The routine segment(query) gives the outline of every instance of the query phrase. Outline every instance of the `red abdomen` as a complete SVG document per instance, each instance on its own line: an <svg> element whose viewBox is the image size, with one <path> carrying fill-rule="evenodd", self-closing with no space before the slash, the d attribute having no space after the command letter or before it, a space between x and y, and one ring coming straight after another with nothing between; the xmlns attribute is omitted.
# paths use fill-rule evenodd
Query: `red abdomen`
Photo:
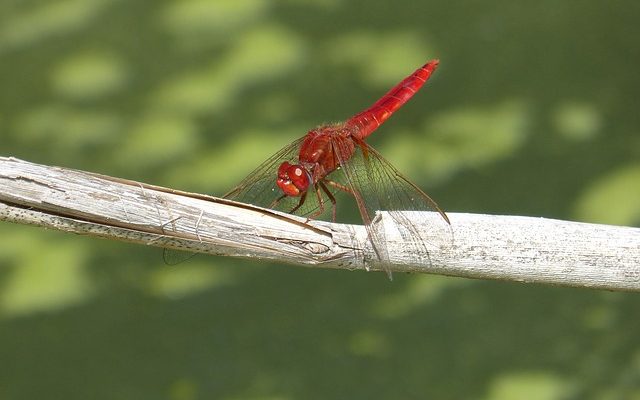
<svg viewBox="0 0 640 400"><path fill-rule="evenodd" d="M429 78L438 65L439 60L432 60L417 70L394 87L369 108L348 120L346 124L347 127L352 126L356 127L354 135L361 139L365 138L373 132L397 110L409 100L424 84Z"/></svg>

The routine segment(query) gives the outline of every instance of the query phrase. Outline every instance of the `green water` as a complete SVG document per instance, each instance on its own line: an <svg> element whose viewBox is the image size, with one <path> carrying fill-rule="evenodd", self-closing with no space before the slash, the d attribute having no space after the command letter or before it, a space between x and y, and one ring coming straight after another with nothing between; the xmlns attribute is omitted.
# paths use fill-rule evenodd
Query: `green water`
<svg viewBox="0 0 640 400"><path fill-rule="evenodd" d="M269 155L318 124L343 120L375 101L387 89L429 59L440 58L440 67L426 87L372 136L371 143L410 178L428 191L447 211L524 215L635 226L640 225L640 46L640 4L633 1L454 1L450 2L302 0L138 1L113 0L5 1L0 1L0 154L210 194L223 194ZM396 274L392 283L381 273L316 270L215 257L196 257L177 266L164 266L160 250L2 223L0 227L0 399L405 399L640 399L640 299L634 294Z"/></svg>

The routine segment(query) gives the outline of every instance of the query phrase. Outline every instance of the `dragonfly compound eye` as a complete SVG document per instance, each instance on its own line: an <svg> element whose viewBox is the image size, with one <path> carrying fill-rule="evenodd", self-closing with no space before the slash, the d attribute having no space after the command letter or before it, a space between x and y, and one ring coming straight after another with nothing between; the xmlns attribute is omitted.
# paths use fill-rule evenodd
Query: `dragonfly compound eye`
<svg viewBox="0 0 640 400"><path fill-rule="evenodd" d="M284 193L289 196L298 196L306 191L310 183L310 177L306 170L301 165L293 165L287 162L283 162L278 169L278 175L277 184Z"/></svg>

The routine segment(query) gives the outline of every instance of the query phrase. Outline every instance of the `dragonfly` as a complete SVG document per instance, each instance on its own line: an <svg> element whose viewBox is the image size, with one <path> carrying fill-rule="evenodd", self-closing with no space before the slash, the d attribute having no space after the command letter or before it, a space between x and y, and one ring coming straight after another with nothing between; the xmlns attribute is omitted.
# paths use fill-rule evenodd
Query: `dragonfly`
<svg viewBox="0 0 640 400"><path fill-rule="evenodd" d="M378 152L365 142L366 138L379 128L388 118L414 96L427 81L438 66L440 60L431 60L401 81L367 109L353 116L345 122L319 126L309 131L302 137L287 145L261 164L234 188L226 194L225 198L303 216L314 219L330 211L332 221L336 220L337 192L345 192L354 199L378 260L387 265L389 258L384 233L374 226L375 212L385 210L411 234L420 237L417 229L403 211L436 211L449 226L450 222L446 214L431 197L403 175ZM391 279L391 273L386 265L385 270Z"/></svg>

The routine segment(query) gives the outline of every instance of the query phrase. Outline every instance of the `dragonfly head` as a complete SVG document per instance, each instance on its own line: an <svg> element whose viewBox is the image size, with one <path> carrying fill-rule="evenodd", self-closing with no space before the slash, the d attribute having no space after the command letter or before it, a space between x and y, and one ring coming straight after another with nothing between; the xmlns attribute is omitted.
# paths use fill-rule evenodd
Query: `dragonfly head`
<svg viewBox="0 0 640 400"><path fill-rule="evenodd" d="M303 166L295 164L291 164L285 161L279 166L277 184L286 195L294 197L298 196L306 192L311 182L311 177L309 172Z"/></svg>

